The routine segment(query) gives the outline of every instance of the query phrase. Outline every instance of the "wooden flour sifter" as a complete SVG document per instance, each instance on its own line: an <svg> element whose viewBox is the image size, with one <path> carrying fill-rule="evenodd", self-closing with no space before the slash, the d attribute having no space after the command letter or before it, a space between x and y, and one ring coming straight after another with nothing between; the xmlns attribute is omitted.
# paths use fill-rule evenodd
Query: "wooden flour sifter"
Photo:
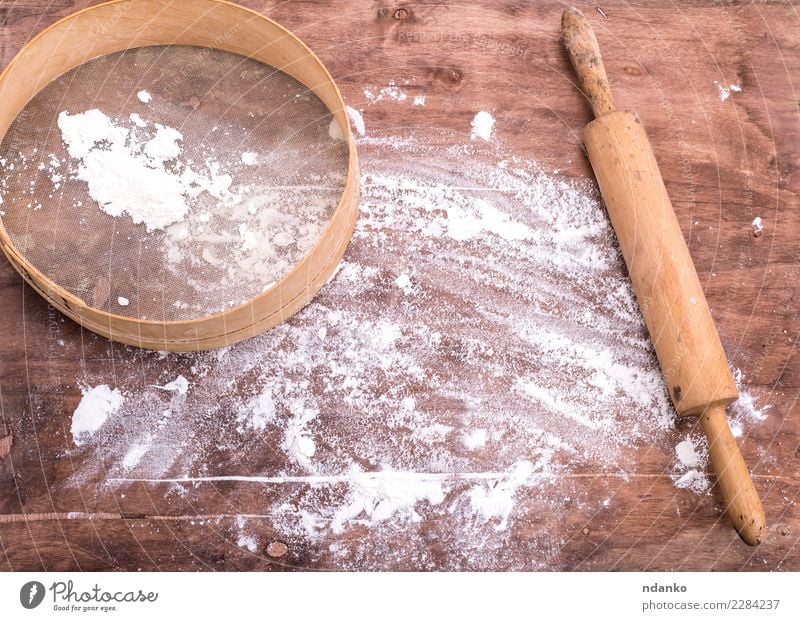
<svg viewBox="0 0 800 621"><path fill-rule="evenodd" d="M743 458L728 426L725 408L738 398L738 392L701 286L644 129L636 115L615 108L596 38L585 16L576 9L566 8L562 18L562 37L580 84L591 105L596 119L584 128L584 142L625 261L672 400L679 416L698 415L706 436L720 491L732 523L744 541L752 545L760 543L765 535L765 517L762 505Z"/></svg>

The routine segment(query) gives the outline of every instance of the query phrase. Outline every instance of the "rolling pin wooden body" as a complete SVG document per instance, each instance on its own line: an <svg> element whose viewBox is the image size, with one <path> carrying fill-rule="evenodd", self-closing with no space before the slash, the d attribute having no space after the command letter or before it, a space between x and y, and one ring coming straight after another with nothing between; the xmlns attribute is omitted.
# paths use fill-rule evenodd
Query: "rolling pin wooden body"
<svg viewBox="0 0 800 621"><path fill-rule="evenodd" d="M738 398L738 392L699 280L644 129L635 114L616 110L595 37L585 17L575 9L566 9L562 21L563 38L573 65L597 118L584 129L584 142L623 255L672 400L679 415L699 415L706 435L721 494L735 528L747 543L758 544L765 534L765 519L762 505L726 419L725 407Z"/></svg>
<svg viewBox="0 0 800 621"><path fill-rule="evenodd" d="M633 284L639 304L656 351L672 400L679 415L701 415L710 404L725 406L738 398L738 392L693 263L644 130L638 118L630 112L616 111L594 120L584 129L584 142Z"/></svg>

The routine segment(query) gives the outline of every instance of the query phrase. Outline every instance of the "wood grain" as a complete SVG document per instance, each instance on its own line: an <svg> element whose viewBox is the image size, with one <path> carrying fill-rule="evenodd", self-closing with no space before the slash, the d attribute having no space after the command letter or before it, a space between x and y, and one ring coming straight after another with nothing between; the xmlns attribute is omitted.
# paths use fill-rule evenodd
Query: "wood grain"
<svg viewBox="0 0 800 621"><path fill-rule="evenodd" d="M770 528L764 543L754 550L742 543L723 517L718 494L702 497L675 489L665 470L670 451L658 446L642 450L625 484L607 473L584 471L587 496L602 499L614 490L611 506L585 520L580 514L548 515L534 500L520 508L513 535L522 547L546 528L555 533L544 567L569 570L800 570L800 423L797 416L800 370L796 349L800 326L800 240L800 127L797 104L800 75L800 39L791 7L766 3L719 6L713 1L671 5L604 2L605 20L590 3L576 3L589 17L602 43L605 63L617 101L636 112L645 125L729 359L746 374L747 388L757 389L772 406L768 418L739 441L764 503ZM0 264L0 313L6 326L0 335L0 421L14 437L9 457L0 461L0 566L7 570L74 569L276 570L338 568L337 558L323 553L331 541L293 545L278 562L260 548L254 554L236 545L235 513L262 514L264 500L247 485L235 483L192 489L183 497L167 496L167 487L134 485L123 492L92 480L79 487L65 483L76 468L68 439L69 419L81 395L75 380L90 374L140 374L137 351L114 346L68 322L26 287L8 264ZM502 146L575 178L593 176L581 148L581 131L592 115L584 97L575 88L573 74L559 40L561 2L405 3L406 18L395 19L396 4L388 2L278 2L257 0L245 3L292 29L318 54L334 76L350 106L364 107L364 85L384 85L400 76L411 79L409 95L426 94L424 115L403 106L376 105L369 108L370 132L399 131L410 123L436 141L447 141L440 129L462 130L478 110L493 110ZM54 20L89 3L81 0L0 2L0 62L7 63L24 42ZM426 551L436 568L471 567L447 539L447 525L431 523ZM402 570L418 568L416 550L376 550L363 566ZM261 541L284 540L265 516L251 519ZM743 92L722 102L715 82L741 85ZM500 550L482 566L509 567L511 550ZM346 549L370 534L355 529L338 542ZM758 215L765 220L764 233L756 238L749 223ZM679 421L674 439L697 422Z"/></svg>

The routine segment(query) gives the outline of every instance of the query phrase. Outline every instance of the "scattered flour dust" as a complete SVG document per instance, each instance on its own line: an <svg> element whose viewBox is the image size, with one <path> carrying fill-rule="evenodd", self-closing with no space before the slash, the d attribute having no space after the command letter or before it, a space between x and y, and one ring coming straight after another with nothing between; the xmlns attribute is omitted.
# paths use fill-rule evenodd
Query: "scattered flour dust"
<svg viewBox="0 0 800 621"><path fill-rule="evenodd" d="M81 446L104 425L109 417L117 413L122 406L124 401L122 393L116 388L112 389L107 385L103 384L92 388L88 387L82 388L82 398L73 414L71 428L73 439L76 446Z"/></svg>
<svg viewBox="0 0 800 621"><path fill-rule="evenodd" d="M408 93L399 86L394 80L390 80L386 87L368 87L363 90L365 101L370 105L383 101L406 102L409 98ZM426 96L423 94L413 96L411 100L411 106L425 106Z"/></svg>
<svg viewBox="0 0 800 621"><path fill-rule="evenodd" d="M330 523L331 530L335 533L342 533L350 524L359 523L373 525L397 517L419 523L422 518L415 508L418 503L424 502L432 506L440 505L446 498L441 482L421 480L413 477L380 477L368 478L356 476L347 502L334 511ZM356 474L360 471L355 467L351 472Z"/></svg>
<svg viewBox="0 0 800 621"><path fill-rule="evenodd" d="M506 529L509 517L515 507L516 493L519 487L527 483L529 478L534 473L534 465L526 460L515 463L509 470L508 477L490 484L478 485L471 488L468 493L469 501L472 508L484 523L496 518L494 526L495 530L502 531Z"/></svg>
<svg viewBox="0 0 800 621"><path fill-rule="evenodd" d="M189 354L114 351L117 377L139 377L121 387L127 398L89 455L73 476L77 483L100 475L121 494L133 485L165 491L172 511L209 511L207 486L226 482L225 503L240 515L260 515L268 528L254 529L250 517L230 526L218 524L228 540L248 551L268 545L259 533L273 532L315 566L343 569L561 569L560 551L570 538L564 523L591 519L599 511L611 511L614 490L636 474L642 449L661 451L665 481L704 495L708 487L703 439L692 435L676 440L676 419L607 219L593 184L544 173L533 161L498 155L494 146L475 141L449 148L427 146L413 138L363 136L358 142L363 175L361 210L353 240L336 274L307 307L266 334L221 350ZM743 431L764 415L745 392L731 415Z"/></svg>
<svg viewBox="0 0 800 621"><path fill-rule="evenodd" d="M133 443L125 454L122 460L122 468L127 472L134 468L138 465L142 458L148 451L150 447L151 439L148 435L143 439Z"/></svg>
<svg viewBox="0 0 800 621"><path fill-rule="evenodd" d="M250 399L240 410L237 414L237 419L242 425L236 429L241 433L245 433L246 428L261 431L265 430L275 419L275 406L271 396L267 391Z"/></svg>
<svg viewBox="0 0 800 621"><path fill-rule="evenodd" d="M390 80L387 86L379 89L371 88L366 88L364 91L364 96L366 101L371 104L386 100L401 102L405 101L409 97L403 89L398 86L394 80Z"/></svg>
<svg viewBox="0 0 800 621"><path fill-rule="evenodd" d="M761 423L767 419L767 413L772 406L766 405L759 405L753 395L749 392L740 390L739 398L728 407L728 420L733 436L737 438L741 437L744 433L746 427ZM734 378L738 386L743 386L745 377L740 368L734 368L733 371Z"/></svg>

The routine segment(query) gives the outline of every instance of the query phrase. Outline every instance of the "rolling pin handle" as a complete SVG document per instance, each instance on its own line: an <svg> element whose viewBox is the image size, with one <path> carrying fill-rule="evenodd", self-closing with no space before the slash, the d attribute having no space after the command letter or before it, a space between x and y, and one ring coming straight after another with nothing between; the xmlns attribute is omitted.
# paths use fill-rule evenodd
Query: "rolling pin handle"
<svg viewBox="0 0 800 621"><path fill-rule="evenodd" d="M562 15L562 39L578 78L581 89L589 101L596 118L614 111L615 107L599 47L593 30L587 19L582 12L574 8L566 8Z"/></svg>
<svg viewBox="0 0 800 621"><path fill-rule="evenodd" d="M750 545L756 545L762 542L766 535L766 521L763 507L746 465L728 424L724 404L711 404L700 417L701 424L707 437L709 448L721 495L731 521L742 539Z"/></svg>

